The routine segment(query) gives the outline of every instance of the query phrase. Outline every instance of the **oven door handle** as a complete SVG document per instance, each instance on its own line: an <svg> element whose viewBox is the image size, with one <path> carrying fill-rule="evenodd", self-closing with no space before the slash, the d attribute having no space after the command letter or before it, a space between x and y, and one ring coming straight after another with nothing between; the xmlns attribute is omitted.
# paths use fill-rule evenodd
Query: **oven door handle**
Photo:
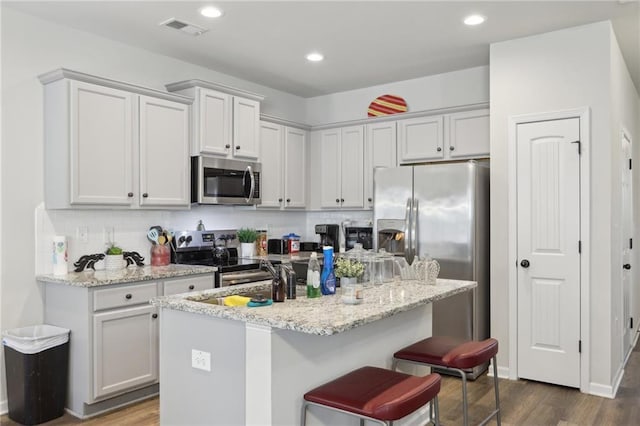
<svg viewBox="0 0 640 426"><path fill-rule="evenodd" d="M255 188L255 178L251 165L247 166L245 171L243 175L243 187L245 187L247 174L249 175L250 179L250 192L247 198L247 194L245 194L245 200L247 203L251 203L253 201Z"/></svg>

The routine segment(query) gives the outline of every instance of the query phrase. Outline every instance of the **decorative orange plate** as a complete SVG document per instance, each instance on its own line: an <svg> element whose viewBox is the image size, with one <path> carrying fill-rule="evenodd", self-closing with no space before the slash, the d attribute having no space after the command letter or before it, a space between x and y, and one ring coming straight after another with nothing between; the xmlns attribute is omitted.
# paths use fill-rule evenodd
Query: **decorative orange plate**
<svg viewBox="0 0 640 426"><path fill-rule="evenodd" d="M378 97L373 101L370 104L368 108L368 116L371 117L381 116L399 113L407 112L407 105L404 99L398 96L386 94Z"/></svg>

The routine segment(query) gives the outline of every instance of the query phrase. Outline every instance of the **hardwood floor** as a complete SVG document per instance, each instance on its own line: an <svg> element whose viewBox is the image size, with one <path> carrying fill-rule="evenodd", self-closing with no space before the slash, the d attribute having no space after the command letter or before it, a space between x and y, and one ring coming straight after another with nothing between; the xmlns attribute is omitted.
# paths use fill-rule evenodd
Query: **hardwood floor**
<svg viewBox="0 0 640 426"><path fill-rule="evenodd" d="M630 357L623 380L614 400L583 394L574 389L523 380L516 381L500 380L500 392L502 412L502 424L506 426L585 426L589 425L608 426L633 426L640 425L640 345L636 345ZM79 420L67 414L61 418L42 424L47 426L60 425L113 426L155 426L159 424L159 398L153 398L118 411L84 421ZM493 393L493 378L484 375L469 384L470 416L470 424L477 424L491 411L494 404ZM459 380L451 377L443 377L443 384L440 394L441 423L445 426L462 425L461 397ZM18 425L3 415L0 419L1 425ZM492 420L491 425L497 424Z"/></svg>

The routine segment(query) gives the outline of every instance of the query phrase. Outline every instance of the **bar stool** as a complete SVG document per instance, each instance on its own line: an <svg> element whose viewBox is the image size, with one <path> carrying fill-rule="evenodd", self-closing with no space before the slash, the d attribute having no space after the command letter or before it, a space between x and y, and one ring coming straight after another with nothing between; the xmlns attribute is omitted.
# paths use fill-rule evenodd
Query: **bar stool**
<svg viewBox="0 0 640 426"><path fill-rule="evenodd" d="M304 397L301 413L301 425L306 425L306 413L309 405L315 405L354 416L360 418L360 424L364 425L364 420L370 420L385 425L392 425L394 421L407 416L428 403L433 403L430 418L436 426L439 426L438 404L437 395L440 389L441 377L437 374L433 373L423 377L414 376L381 368L367 366L358 369L307 392Z"/></svg>
<svg viewBox="0 0 640 426"><path fill-rule="evenodd" d="M479 424L483 425L495 415L498 426L501 424L496 356L498 349L498 341L492 338L481 341L469 341L445 337L430 337L406 347L396 352L393 357L392 370L396 370L398 362L402 361L439 368L459 375L462 379L463 410L464 426L468 426L467 380L464 369L470 369L492 360L493 364L494 388L496 409Z"/></svg>

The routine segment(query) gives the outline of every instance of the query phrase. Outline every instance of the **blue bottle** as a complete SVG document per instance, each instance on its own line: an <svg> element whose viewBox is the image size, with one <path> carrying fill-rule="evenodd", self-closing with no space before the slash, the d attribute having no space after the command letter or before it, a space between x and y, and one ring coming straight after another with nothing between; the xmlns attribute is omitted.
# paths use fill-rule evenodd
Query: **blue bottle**
<svg viewBox="0 0 640 426"><path fill-rule="evenodd" d="M321 276L321 291L323 295L331 295L335 294L336 288L336 280L335 275L333 269L333 246L324 246L323 249L324 261L323 268Z"/></svg>

